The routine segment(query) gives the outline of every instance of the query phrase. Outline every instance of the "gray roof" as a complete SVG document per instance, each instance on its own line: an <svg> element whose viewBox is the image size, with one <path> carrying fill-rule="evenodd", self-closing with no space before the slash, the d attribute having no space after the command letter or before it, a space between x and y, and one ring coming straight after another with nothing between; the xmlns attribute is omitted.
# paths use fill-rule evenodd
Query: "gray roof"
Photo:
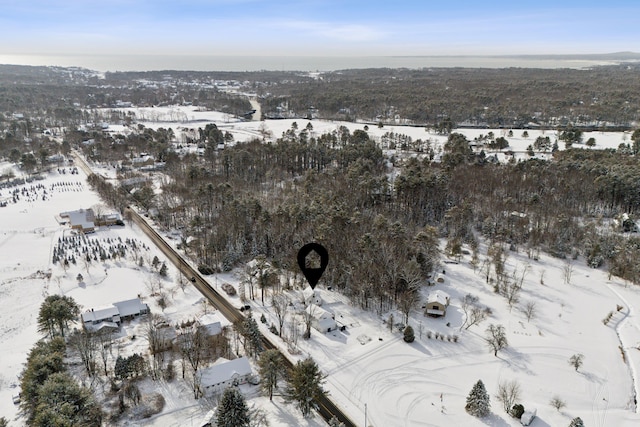
<svg viewBox="0 0 640 427"><path fill-rule="evenodd" d="M148 306L144 303L138 298L133 299L119 302L113 304L117 309L121 317L123 317L140 314L143 311L148 311Z"/></svg>
<svg viewBox="0 0 640 427"><path fill-rule="evenodd" d="M222 331L221 323L219 322L213 322L206 324L202 325L202 327L208 336L214 336L219 335Z"/></svg>
<svg viewBox="0 0 640 427"><path fill-rule="evenodd" d="M82 321L85 323L90 322L95 323L105 321L114 321L119 322L121 317L125 317L139 314L142 312L148 312L149 308L147 304L143 303L139 298L134 298L134 299L113 303L113 306L95 310L93 309L81 314Z"/></svg>
<svg viewBox="0 0 640 427"><path fill-rule="evenodd" d="M111 321L114 316L118 316L120 314L118 308L113 306L101 309L88 311L81 314L82 321L86 323L87 322L99 322L107 320Z"/></svg>

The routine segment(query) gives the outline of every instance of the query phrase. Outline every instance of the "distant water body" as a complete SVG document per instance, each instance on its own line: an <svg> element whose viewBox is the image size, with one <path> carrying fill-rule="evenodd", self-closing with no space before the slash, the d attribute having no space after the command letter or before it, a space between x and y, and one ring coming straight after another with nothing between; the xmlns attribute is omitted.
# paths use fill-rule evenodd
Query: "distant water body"
<svg viewBox="0 0 640 427"><path fill-rule="evenodd" d="M0 64L59 66L68 67L76 66L101 72L112 71L190 70L195 71L303 71L307 72L373 68L407 68L412 69L453 67L476 68L538 68L553 69L566 68L579 69L602 65L615 64L621 62L616 60L599 60L557 57L513 56L361 56L339 57L283 56L218 56L196 55L0 55Z"/></svg>

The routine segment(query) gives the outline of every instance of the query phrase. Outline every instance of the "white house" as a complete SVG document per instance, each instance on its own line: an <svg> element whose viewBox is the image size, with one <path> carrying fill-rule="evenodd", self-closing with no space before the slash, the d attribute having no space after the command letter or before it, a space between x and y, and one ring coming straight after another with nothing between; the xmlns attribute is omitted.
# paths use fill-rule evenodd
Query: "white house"
<svg viewBox="0 0 640 427"><path fill-rule="evenodd" d="M429 294L426 305L425 314L436 317L440 317L446 315L446 310L450 302L450 298L448 294L440 290L436 290L436 291Z"/></svg>
<svg viewBox="0 0 640 427"><path fill-rule="evenodd" d="M306 287L302 292L304 303L305 305L314 304L318 306L322 306L322 299L315 290L310 287Z"/></svg>
<svg viewBox="0 0 640 427"><path fill-rule="evenodd" d="M122 320L130 320L138 316L149 313L149 308L147 304L142 302L139 298L113 303L112 307L107 307L100 309L91 309L81 314L81 319L84 326L95 330L99 324L106 323L110 326L119 326Z"/></svg>
<svg viewBox="0 0 640 427"><path fill-rule="evenodd" d="M335 320L335 315L332 313L320 307L314 305L310 305L304 310L311 315L311 326L320 332L323 333L329 332L337 329L337 323Z"/></svg>
<svg viewBox="0 0 640 427"><path fill-rule="evenodd" d="M221 392L228 387L247 383L252 373L252 369L246 356L228 361L222 357L212 366L201 369L201 387L205 395L209 395Z"/></svg>

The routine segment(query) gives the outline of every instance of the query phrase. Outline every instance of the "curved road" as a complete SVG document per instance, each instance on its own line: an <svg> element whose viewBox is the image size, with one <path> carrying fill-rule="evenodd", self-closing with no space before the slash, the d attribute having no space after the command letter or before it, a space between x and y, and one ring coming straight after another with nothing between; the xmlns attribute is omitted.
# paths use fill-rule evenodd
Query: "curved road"
<svg viewBox="0 0 640 427"><path fill-rule="evenodd" d="M241 321L245 318L242 313L214 289L210 285L200 274L197 270L187 263L177 251L167 243L161 235L147 223L145 219L132 209L128 207L124 210L130 217L145 233L165 255L184 275L195 279L192 283L200 292L215 307L231 322ZM356 427L355 423L326 396L316 400L318 412L327 422L334 416L347 427ZM93 174L89 166L79 154L72 153L78 164L88 176ZM262 338L264 349L277 349L277 347L263 334ZM293 364L286 356L282 354L285 365L289 369L293 368Z"/></svg>

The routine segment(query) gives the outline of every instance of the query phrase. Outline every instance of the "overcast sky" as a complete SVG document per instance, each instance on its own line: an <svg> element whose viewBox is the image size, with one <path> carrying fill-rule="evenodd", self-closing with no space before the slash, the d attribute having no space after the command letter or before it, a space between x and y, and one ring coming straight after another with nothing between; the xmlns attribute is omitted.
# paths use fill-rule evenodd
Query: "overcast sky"
<svg viewBox="0 0 640 427"><path fill-rule="evenodd" d="M543 0L532 1L450 0L182 0L0 0L0 54L170 54L315 56L371 55L444 55L580 53L600 53L620 51L640 51L640 0L581 1Z"/></svg>

